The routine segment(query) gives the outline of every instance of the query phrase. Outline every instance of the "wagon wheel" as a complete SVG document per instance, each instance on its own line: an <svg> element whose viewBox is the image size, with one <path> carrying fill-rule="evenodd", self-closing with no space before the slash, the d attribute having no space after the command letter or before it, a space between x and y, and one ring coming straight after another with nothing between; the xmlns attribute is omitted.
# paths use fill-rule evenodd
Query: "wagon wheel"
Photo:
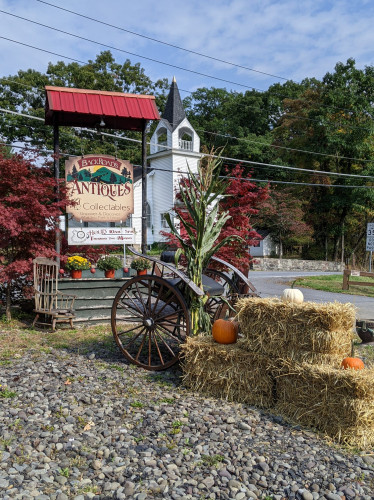
<svg viewBox="0 0 374 500"><path fill-rule="evenodd" d="M112 331L116 342L122 352L130 362L149 370L163 370L176 363L179 357L179 347L186 339L190 332L190 317L184 297L178 289L163 278L154 275L136 276L127 282L118 292L113 302L111 318Z"/></svg>
<svg viewBox="0 0 374 500"><path fill-rule="evenodd" d="M213 279L223 286L224 290L224 294L223 295L230 304L233 305L234 297L239 293L239 289L235 284L227 275L220 271L213 269L205 269L203 274ZM212 322L220 318L224 318L227 313L232 316L232 312L226 302L222 300L221 296L211 296L208 300L205 305L205 310L209 315Z"/></svg>

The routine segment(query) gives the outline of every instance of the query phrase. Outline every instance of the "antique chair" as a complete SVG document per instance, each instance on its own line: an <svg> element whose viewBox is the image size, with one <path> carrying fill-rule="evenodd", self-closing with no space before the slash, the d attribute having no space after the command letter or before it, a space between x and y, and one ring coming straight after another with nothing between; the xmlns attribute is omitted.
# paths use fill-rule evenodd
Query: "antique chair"
<svg viewBox="0 0 374 500"><path fill-rule="evenodd" d="M37 323L45 325L52 324L52 330L55 331L56 323L63 322L69 322L72 329L73 327L73 321L76 317L73 309L76 296L62 293L58 291L58 278L59 266L57 262L43 257L38 257L33 260L34 281L35 303L35 310L36 316L33 322L33 326ZM38 321L41 315L44 321ZM49 322L46 320L50 317Z"/></svg>

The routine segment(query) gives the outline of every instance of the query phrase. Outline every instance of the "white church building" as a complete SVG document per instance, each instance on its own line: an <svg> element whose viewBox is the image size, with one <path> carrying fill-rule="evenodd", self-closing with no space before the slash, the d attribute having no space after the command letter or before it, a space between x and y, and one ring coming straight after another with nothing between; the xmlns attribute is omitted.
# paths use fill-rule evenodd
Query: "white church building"
<svg viewBox="0 0 374 500"><path fill-rule="evenodd" d="M149 169L147 176L147 245L164 241L160 231L167 231L168 227L164 218L164 213L172 211L175 200L175 195L179 188L179 181L186 173L189 167L192 172L196 172L198 163L201 157L200 152L200 139L188 120L185 113L175 77L173 79L164 112L150 140ZM142 188L142 180L134 178L134 213L125 224L135 229L135 244L141 245Z"/></svg>

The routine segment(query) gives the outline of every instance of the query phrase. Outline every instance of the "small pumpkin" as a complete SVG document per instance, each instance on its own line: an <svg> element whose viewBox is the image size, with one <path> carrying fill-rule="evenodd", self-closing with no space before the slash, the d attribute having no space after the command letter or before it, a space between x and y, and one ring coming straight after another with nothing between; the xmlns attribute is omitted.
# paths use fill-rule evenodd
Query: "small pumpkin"
<svg viewBox="0 0 374 500"><path fill-rule="evenodd" d="M282 300L285 302L290 302L292 303L299 304L303 303L304 299L303 293L299 289L293 288L288 288L283 291L282 296Z"/></svg>
<svg viewBox="0 0 374 500"><path fill-rule="evenodd" d="M229 344L237 342L238 330L238 325L234 322L229 320L219 319L213 322L212 331L213 338L217 343L224 344Z"/></svg>
<svg viewBox="0 0 374 500"><path fill-rule="evenodd" d="M343 360L341 364L341 368L346 369L353 369L358 370L366 368L363 362L360 358L350 357L348 357L344 359Z"/></svg>

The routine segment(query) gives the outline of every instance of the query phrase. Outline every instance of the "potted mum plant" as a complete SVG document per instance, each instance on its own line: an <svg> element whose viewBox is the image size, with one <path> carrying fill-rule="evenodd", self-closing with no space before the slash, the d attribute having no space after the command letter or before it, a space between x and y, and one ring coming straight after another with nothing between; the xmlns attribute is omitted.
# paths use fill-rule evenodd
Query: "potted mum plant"
<svg viewBox="0 0 374 500"><path fill-rule="evenodd" d="M71 277L74 279L80 279L82 276L82 270L86 270L90 269L91 265L91 263L85 258L81 256L75 255L74 256L68 257L65 268L66 267L69 271L70 270Z"/></svg>
<svg viewBox="0 0 374 500"><path fill-rule="evenodd" d="M135 258L131 263L131 268L135 270L136 270L138 275L143 275L147 274L147 270L151 268L151 264L150 261L142 257L138 257L140 258Z"/></svg>
<svg viewBox="0 0 374 500"><path fill-rule="evenodd" d="M105 277L108 278L114 278L115 276L115 270L119 269L122 267L122 263L120 259L118 257L111 255L107 255L102 257L97 261L97 268L105 272Z"/></svg>

